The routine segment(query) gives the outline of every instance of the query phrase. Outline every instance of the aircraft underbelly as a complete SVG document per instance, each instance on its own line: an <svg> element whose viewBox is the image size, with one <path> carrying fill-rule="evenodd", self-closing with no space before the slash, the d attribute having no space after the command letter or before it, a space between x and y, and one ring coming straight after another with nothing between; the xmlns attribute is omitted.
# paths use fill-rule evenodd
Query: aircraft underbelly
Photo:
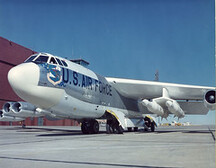
<svg viewBox="0 0 216 168"><path fill-rule="evenodd" d="M56 115L64 117L77 119L90 118L99 118L105 113L105 109L104 106L99 105L86 102L83 101L73 97L69 95L65 92L58 104L57 104L51 108L49 110L56 114Z"/></svg>

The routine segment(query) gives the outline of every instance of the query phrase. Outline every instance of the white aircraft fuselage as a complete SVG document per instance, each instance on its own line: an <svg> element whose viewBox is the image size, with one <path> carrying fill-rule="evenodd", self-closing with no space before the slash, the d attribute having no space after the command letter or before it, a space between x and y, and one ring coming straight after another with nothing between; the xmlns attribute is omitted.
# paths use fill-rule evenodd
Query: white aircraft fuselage
<svg viewBox="0 0 216 168"><path fill-rule="evenodd" d="M166 118L169 114L173 114L179 118L184 117L185 113L193 113L188 109L191 105L193 110L199 109L198 114L206 114L210 108L212 110L215 103L215 92L213 87L207 87L175 84L155 82L141 81L125 79L111 78L106 78L97 74L83 66L68 60L45 53L39 53L30 57L23 63L12 68L8 74L8 79L11 86L17 95L30 104L21 103L18 105L12 102L4 106L3 109L10 108L4 111L5 118L16 117L23 119L30 113L34 116L48 116L61 119L64 118L77 119L83 123L82 129L83 133L98 133L98 125L95 119L104 118L108 121L107 133L111 133L115 130L121 133L121 128L138 127L147 114L154 114ZM148 122L153 124L148 125L154 130L155 123L151 117L147 117ZM19 110L23 110L23 115L18 115ZM176 102L179 100L186 100L183 102ZM207 99L204 98L207 92ZM13 112L17 112L16 116Z"/></svg>
<svg viewBox="0 0 216 168"><path fill-rule="evenodd" d="M75 119L92 118L99 118L104 115L106 107L109 107L110 109L115 108L126 110L124 103L121 97L111 85L105 78L82 66L72 62L64 59L67 66L47 63L48 62L28 62L28 61L13 68L9 71L8 76L9 81L16 94L24 100L35 105L40 108L48 110L52 112L56 115L60 117L66 117ZM137 106L137 101L128 100L127 105L133 106ZM48 59L57 57L50 56ZM138 107L134 111L138 112Z"/></svg>

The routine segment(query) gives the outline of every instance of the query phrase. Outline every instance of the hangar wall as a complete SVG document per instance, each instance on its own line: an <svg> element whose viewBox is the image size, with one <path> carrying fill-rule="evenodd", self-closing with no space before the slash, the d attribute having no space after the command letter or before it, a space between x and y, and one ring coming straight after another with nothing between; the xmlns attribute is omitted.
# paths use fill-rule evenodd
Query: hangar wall
<svg viewBox="0 0 216 168"><path fill-rule="evenodd" d="M36 52L32 50L15 43L6 39L2 37L0 37L0 109L1 109L4 103L8 101L22 101L13 91L8 82L7 75L8 71L13 67L23 62L31 55L35 53L37 53ZM57 126L70 126L79 124L76 121L67 119L62 120L50 121L43 117L39 117L41 118L28 118L24 121L27 126L29 125L33 126L34 125L43 125L47 126L52 125ZM22 123L18 122L0 122L0 125L19 125Z"/></svg>

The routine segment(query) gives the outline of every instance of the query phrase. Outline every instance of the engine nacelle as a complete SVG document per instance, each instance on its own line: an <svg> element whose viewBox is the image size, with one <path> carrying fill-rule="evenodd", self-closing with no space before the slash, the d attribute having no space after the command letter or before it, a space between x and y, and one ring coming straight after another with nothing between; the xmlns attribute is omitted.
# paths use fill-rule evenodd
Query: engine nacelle
<svg viewBox="0 0 216 168"><path fill-rule="evenodd" d="M169 111L179 118L183 118L185 115L184 111L183 111L177 102L178 101L172 100L173 101L169 100L166 102L166 106L167 106Z"/></svg>
<svg viewBox="0 0 216 168"><path fill-rule="evenodd" d="M12 110L12 105L16 102L7 102L3 105L2 109L4 114L5 113L7 115L13 115L14 113Z"/></svg>
<svg viewBox="0 0 216 168"><path fill-rule="evenodd" d="M205 94L204 99L204 103L205 107L211 110L215 110L215 105L216 107L215 102L215 90L209 90L211 91L207 91Z"/></svg>
<svg viewBox="0 0 216 168"><path fill-rule="evenodd" d="M4 111L0 110L0 118L3 117L3 112Z"/></svg>
<svg viewBox="0 0 216 168"><path fill-rule="evenodd" d="M147 109L151 112L156 114L160 116L163 116L164 115L164 111L162 107L157 103L154 101L151 102L146 99L142 100L141 102L146 108L147 106Z"/></svg>
<svg viewBox="0 0 216 168"><path fill-rule="evenodd" d="M25 117L25 118L30 117L37 117L44 116L36 111L36 107L33 105L29 103L25 102L15 102L12 106L12 110L14 113L13 117L14 116Z"/></svg>
<svg viewBox="0 0 216 168"><path fill-rule="evenodd" d="M4 115L3 111L0 111L0 121L22 121L26 119L24 118L16 117Z"/></svg>

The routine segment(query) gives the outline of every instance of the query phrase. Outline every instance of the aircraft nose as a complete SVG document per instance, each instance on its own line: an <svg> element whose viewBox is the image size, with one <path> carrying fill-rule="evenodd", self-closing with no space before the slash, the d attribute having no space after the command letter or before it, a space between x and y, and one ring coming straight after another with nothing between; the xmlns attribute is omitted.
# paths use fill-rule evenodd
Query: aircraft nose
<svg viewBox="0 0 216 168"><path fill-rule="evenodd" d="M40 75L40 66L34 63L30 62L28 63L24 63L17 66L11 69L8 73L8 80L15 93L22 99L30 103L42 108L49 108L55 105L59 102L62 97L64 93L64 90L50 87L46 87L42 86L39 85Z"/></svg>
<svg viewBox="0 0 216 168"><path fill-rule="evenodd" d="M34 63L25 63L21 64L12 68L8 73L8 80L11 86L16 93L22 98L20 95L20 93L22 93L27 89L32 89L32 86L36 86L38 85L40 69L39 70L39 66Z"/></svg>

